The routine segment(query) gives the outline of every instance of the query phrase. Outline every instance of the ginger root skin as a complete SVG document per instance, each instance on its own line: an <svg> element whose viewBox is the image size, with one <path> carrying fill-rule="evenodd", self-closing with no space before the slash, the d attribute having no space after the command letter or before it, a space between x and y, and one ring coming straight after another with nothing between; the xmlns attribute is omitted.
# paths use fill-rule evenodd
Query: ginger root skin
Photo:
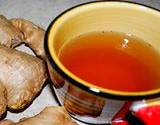
<svg viewBox="0 0 160 125"><path fill-rule="evenodd" d="M9 20L2 15L0 15L0 45L3 45L10 48L13 48L18 45L21 44L24 38L24 36L22 32L20 31L15 27L13 25Z"/></svg>
<svg viewBox="0 0 160 125"><path fill-rule="evenodd" d="M79 125L71 119L68 113L64 108L65 107L49 106L51 107L46 107L45 109L35 116L28 118L23 119L16 123L13 123L13 122L9 120L5 120L0 122L0 125Z"/></svg>
<svg viewBox="0 0 160 125"><path fill-rule="evenodd" d="M48 76L47 75L47 71L46 66L44 61L38 58L20 51L13 49L17 46L23 43L25 43L31 47L33 47L32 50L34 50L37 55L40 56L44 57L43 48L43 39L45 32L43 29L37 26L31 22L23 19L12 19L10 20L5 17L2 15L0 15L0 70L0 117L6 110L6 106L10 109L15 110L23 109L26 105L31 103L34 98L38 93L41 89L44 84L44 83ZM2 82L2 87L1 85Z"/></svg>
<svg viewBox="0 0 160 125"><path fill-rule="evenodd" d="M0 46L0 80L5 87L7 91L7 104L9 108L15 110L24 108L25 106L31 102L36 95L41 89L47 77L46 68L45 64L44 63L41 59L38 58L20 51L2 46Z"/></svg>
<svg viewBox="0 0 160 125"><path fill-rule="evenodd" d="M4 85L3 85L1 81L0 82L0 118L5 111L6 111L7 103L7 91Z"/></svg>
<svg viewBox="0 0 160 125"><path fill-rule="evenodd" d="M45 30L44 30L38 26L27 20L23 19L22 19L12 18L14 19L10 19L10 21L14 27L18 30L23 33L24 37L23 35L23 40L25 44L29 46L29 48L31 48L37 56L41 57L42 59L46 60L46 58L44 48L44 42Z"/></svg>

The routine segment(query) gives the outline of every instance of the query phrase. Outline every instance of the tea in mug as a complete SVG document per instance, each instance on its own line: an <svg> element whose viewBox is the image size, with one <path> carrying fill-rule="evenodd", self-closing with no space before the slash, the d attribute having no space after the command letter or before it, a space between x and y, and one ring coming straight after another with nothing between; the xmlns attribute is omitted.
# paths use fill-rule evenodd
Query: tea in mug
<svg viewBox="0 0 160 125"><path fill-rule="evenodd" d="M88 33L78 36L67 43L63 47L59 53L59 58L62 64L72 73L78 77L94 85L104 88L112 90L121 91L127 91L131 92L144 91L155 89L159 86L160 78L160 56L158 52L149 44L141 39L134 36L116 32L91 32L93 33Z"/></svg>

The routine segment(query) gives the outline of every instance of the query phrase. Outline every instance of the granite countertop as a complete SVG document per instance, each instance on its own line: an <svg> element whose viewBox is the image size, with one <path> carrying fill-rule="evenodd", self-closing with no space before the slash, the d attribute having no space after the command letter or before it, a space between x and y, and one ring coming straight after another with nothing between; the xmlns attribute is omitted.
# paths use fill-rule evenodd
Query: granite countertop
<svg viewBox="0 0 160 125"><path fill-rule="evenodd" d="M14 18L12 17L20 18L24 18L31 21L40 26L46 29L50 23L55 17L66 9L78 4L85 2L92 1L94 0L91 0L45 0L0 0L0 14L4 15L8 18ZM17 121L21 118L24 117L29 117L34 115L40 112L44 107L52 105L57 105L57 104L52 93L49 85L47 85L43 90L38 98L35 99L29 108L28 108L24 111L20 113L10 113L8 110L7 114L7 118ZM160 9L160 0L130 0L128 1L133 1L144 4Z"/></svg>

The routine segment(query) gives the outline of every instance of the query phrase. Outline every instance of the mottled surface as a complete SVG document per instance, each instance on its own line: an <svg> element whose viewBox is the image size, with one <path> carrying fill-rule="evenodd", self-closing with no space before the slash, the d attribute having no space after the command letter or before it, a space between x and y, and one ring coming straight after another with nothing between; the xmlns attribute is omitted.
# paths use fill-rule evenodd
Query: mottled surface
<svg viewBox="0 0 160 125"><path fill-rule="evenodd" d="M0 125L77 125L76 122L75 122L72 120L71 119L64 107L60 107L52 106L53 107L49 106L51 107L47 107L40 112L40 113L33 117L26 118L22 118L19 122L15 123L14 123L10 120L5 120L0 121Z"/></svg>
<svg viewBox="0 0 160 125"><path fill-rule="evenodd" d="M0 79L7 91L7 100L9 109L22 109L26 105L31 102L36 95L41 89L46 79L46 73L45 66L42 60L40 60L40 59L25 53L9 48L2 46L0 46Z"/></svg>
<svg viewBox="0 0 160 125"><path fill-rule="evenodd" d="M94 1L92 0L0 0L0 14L2 14L6 16L8 18L13 18L15 17L24 18L34 22L36 24L46 29L47 27L54 18L60 13L66 9L74 5L89 1ZM49 85L48 87L47 85L38 98L36 98L32 105L26 110L24 112L20 113L17 114L8 112L6 117L16 121L23 117L28 117L32 116L36 114L46 106L49 105L57 105L54 98L53 97L53 93L52 95ZM152 7L159 8L160 10L160 0L131 0L129 1L134 1L152 6ZM25 48L21 48L25 51L27 51L29 50Z"/></svg>

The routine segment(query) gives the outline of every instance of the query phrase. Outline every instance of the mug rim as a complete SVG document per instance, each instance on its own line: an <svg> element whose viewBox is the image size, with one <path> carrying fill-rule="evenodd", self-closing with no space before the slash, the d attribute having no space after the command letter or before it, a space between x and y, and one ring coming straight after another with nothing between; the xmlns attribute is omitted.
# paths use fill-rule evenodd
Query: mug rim
<svg viewBox="0 0 160 125"><path fill-rule="evenodd" d="M159 97L160 93L160 88L152 90L139 92L126 92L107 89L99 87L87 82L82 80L82 79L78 78L78 81L77 79L73 78L69 75L62 69L59 66L55 61L55 60L52 56L49 47L49 35L51 34L50 30L51 30L54 24L57 20L68 12L69 12L79 7L81 7L90 4L95 3L99 3L103 2L108 3L108 2L125 3L132 5L139 5L143 7L146 7L146 9L150 9L156 11L156 12L160 12L160 10L140 3L127 1L109 0L111 1L99 0L101 1L95 1L87 2L80 4L79 4L68 9L67 9L61 13L56 17L53 20L49 25L45 34L44 42L44 46L45 52L50 64L51 64L52 68L53 68L64 78L72 84L88 92L101 97L114 99L121 100L134 100L148 98ZM80 82L79 80L80 79Z"/></svg>

